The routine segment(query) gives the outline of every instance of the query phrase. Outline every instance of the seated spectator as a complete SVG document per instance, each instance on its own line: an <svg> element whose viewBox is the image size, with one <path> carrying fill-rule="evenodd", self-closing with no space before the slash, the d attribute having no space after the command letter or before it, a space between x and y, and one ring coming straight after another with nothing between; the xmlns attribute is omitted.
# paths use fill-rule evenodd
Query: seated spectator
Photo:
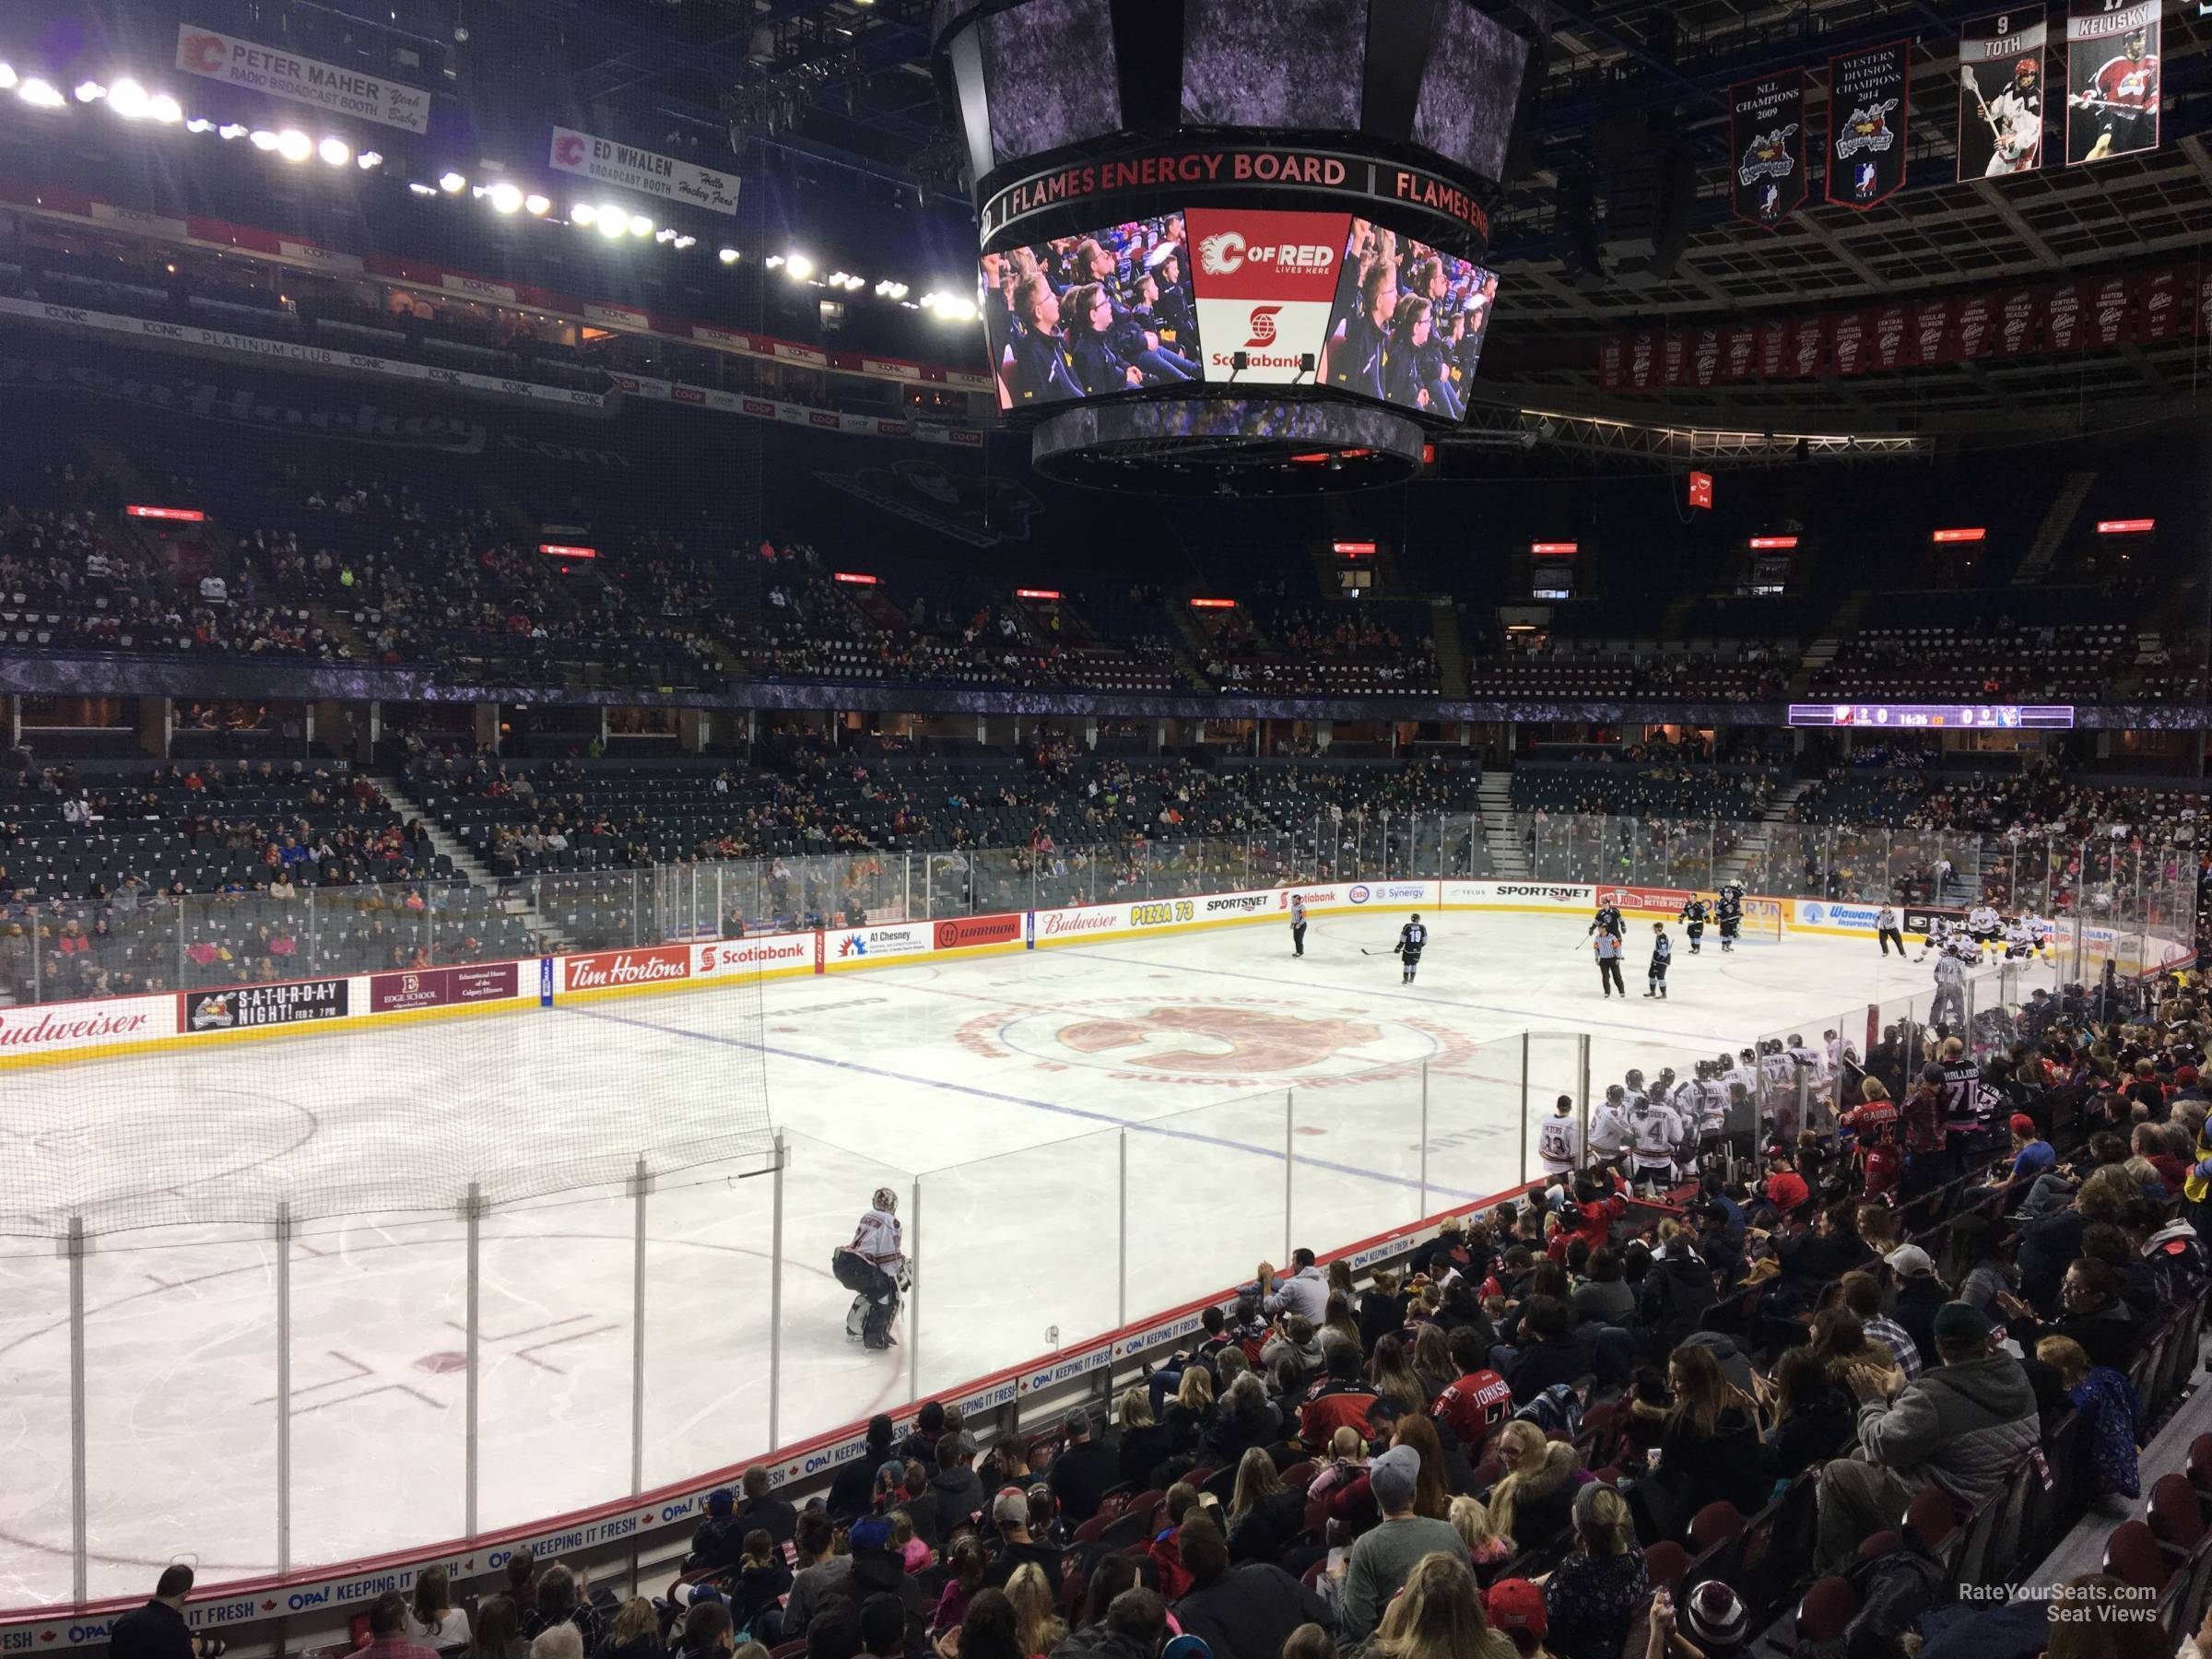
<svg viewBox="0 0 2212 1659"><path fill-rule="evenodd" d="M1447 1517L1465 1546L1469 1561L1479 1582L1487 1586L1495 1575L1518 1552L1513 1539L1497 1529L1488 1505L1479 1498L1463 1493L1452 1498Z"/></svg>
<svg viewBox="0 0 2212 1659"><path fill-rule="evenodd" d="M1035 1563L1023 1563L1011 1574L1005 1588L1007 1600L1014 1608L1018 1634L1023 1652L1030 1653L1047 1653L1066 1635L1065 1628L1054 1611L1055 1596Z"/></svg>
<svg viewBox="0 0 2212 1659"><path fill-rule="evenodd" d="M1863 1406L1857 1422L1858 1455L1827 1463L1819 1486L1816 1566L1832 1571L1852 1557L1865 1535L1898 1524L1915 1493L1930 1486L1940 1486L1961 1509L1971 1509L2000 1486L2015 1461L2038 1441L2039 1421L2035 1394L2021 1363L1999 1347L1997 1328L1970 1305L1947 1303L1935 1323L1939 1363L1890 1395L1888 1383L1865 1367L1848 1378Z"/></svg>
<svg viewBox="0 0 2212 1659"><path fill-rule="evenodd" d="M2140 1495L2138 1451L2147 1435L2140 1401L2128 1376L2112 1368L2095 1365L2079 1344L2065 1336L2050 1335L2035 1344L2035 1359L2055 1371L2071 1404L2085 1418L2082 1433L2088 1444L2083 1466L2088 1470L2093 1498L2108 1512Z"/></svg>
<svg viewBox="0 0 2212 1659"><path fill-rule="evenodd" d="M1372 1460L1368 1476L1382 1520L1355 1540L1345 1567L1339 1599L1338 1636L1347 1642L1359 1641L1376 1630L1381 1615L1424 1557L1441 1552L1464 1566L1465 1552L1458 1536L1448 1522L1417 1514L1414 1508L1420 1477L1420 1457L1411 1447L1396 1446ZM1474 1595L1472 1573L1466 1573L1467 1594Z"/></svg>
<svg viewBox="0 0 2212 1659"><path fill-rule="evenodd" d="M1207 1641L1215 1659L1276 1659L1293 1630L1303 1623L1326 1621L1328 1609L1316 1594L1272 1561L1254 1559L1233 1565L1230 1551L1209 1522L1186 1521L1178 1535L1181 1559L1192 1581L1192 1588L1173 1605L1174 1617L1183 1631Z"/></svg>
<svg viewBox="0 0 2212 1659"><path fill-rule="evenodd" d="M1372 1436L1371 1411L1378 1396L1376 1389L1364 1378L1361 1353L1358 1347L1333 1333L1322 1343L1326 1378L1306 1394L1300 1415L1300 1439L1311 1448L1328 1446L1337 1428L1349 1426L1364 1439Z"/></svg>
<svg viewBox="0 0 2212 1659"><path fill-rule="evenodd" d="M705 1515L695 1527L685 1566L687 1570L703 1570L717 1572L735 1568L743 1553L744 1534L747 1529L735 1519L735 1495L728 1488L719 1488L709 1494Z"/></svg>
<svg viewBox="0 0 2212 1659"><path fill-rule="evenodd" d="M782 1639L782 1606L794 1586L794 1576L781 1551L765 1528L754 1528L743 1539L738 1569L727 1592L735 1623L756 1638L773 1642Z"/></svg>
<svg viewBox="0 0 2212 1659"><path fill-rule="evenodd" d="M1848 1389L1836 1380L1808 1347L1787 1347L1775 1362L1771 1382L1760 1385L1767 1419L1759 1453L1760 1474L1771 1482L1783 1482L1838 1454L1851 1437L1857 1401Z"/></svg>
<svg viewBox="0 0 2212 1659"><path fill-rule="evenodd" d="M1067 1524L1079 1525L1097 1512L1103 1495L1120 1479L1117 1450L1093 1439L1089 1413L1080 1406L1067 1412L1064 1424L1068 1442L1053 1461L1047 1478Z"/></svg>
<svg viewBox="0 0 2212 1659"><path fill-rule="evenodd" d="M788 1642L804 1637L814 1612L834 1594L837 1585L853 1571L851 1556L834 1552L835 1525L827 1511L810 1508L800 1514L794 1538L798 1567L785 1604L781 1638Z"/></svg>
<svg viewBox="0 0 2212 1659"><path fill-rule="evenodd" d="M1493 1489L1489 1500L1493 1523L1524 1549L1546 1547L1567 1529L1572 1518L1582 1470L1581 1458L1571 1443L1550 1441L1535 1424L1518 1419L1507 1422L1496 1437L1505 1473Z"/></svg>
<svg viewBox="0 0 2212 1659"><path fill-rule="evenodd" d="M2007 1335L2030 1353L2044 1336L2060 1336L2078 1344L2093 1365L2125 1371L2147 1334L2120 1295L2118 1277L2107 1263L2084 1255L2069 1263L2060 1287L2061 1316L2050 1322L2039 1321L2033 1309L2019 1297L2005 1296L1998 1299L2006 1317Z"/></svg>
<svg viewBox="0 0 2212 1659"><path fill-rule="evenodd" d="M1078 1631L1053 1651L1056 1659L1158 1659L1167 1632L1167 1605L1157 1593L1140 1585L1120 1591L1109 1604L1103 1619ZM993 1622L982 1632L987 1643L983 1659L1034 1659L1020 1644L1001 1650L994 1608L987 1608ZM969 1645L976 1614L971 1608L970 1623L962 1626L957 1646L940 1645L940 1659L975 1659Z"/></svg>
<svg viewBox="0 0 2212 1659"><path fill-rule="evenodd" d="M519 1616L514 1599L509 1594L496 1594L481 1597L475 1611L468 1659L520 1659L527 1651L527 1643L521 1638Z"/></svg>
<svg viewBox="0 0 2212 1659"><path fill-rule="evenodd" d="M792 1542L795 1532L797 1511L792 1503L775 1494L770 1471L764 1466L754 1465L744 1470L739 1486L744 1499L735 1516L744 1529L764 1528L778 1546Z"/></svg>
<svg viewBox="0 0 2212 1659"><path fill-rule="evenodd" d="M1147 1390L1140 1385L1125 1390L1118 1405L1119 1446L1118 1469L1121 1484L1141 1491L1150 1488L1152 1474L1173 1453L1176 1437L1172 1430L1156 1421L1155 1412Z"/></svg>
<svg viewBox="0 0 2212 1659"><path fill-rule="evenodd" d="M939 1439L935 1454L935 1467L925 1492L914 1498L907 1508L917 1535L933 1547L941 1548L956 1529L982 1512L987 1500L981 1480L963 1457L960 1436L949 1432ZM1142 1391L1134 1391L1142 1402Z"/></svg>
<svg viewBox="0 0 2212 1659"><path fill-rule="evenodd" d="M652 1598L637 1594L627 1601L610 1623L606 1640L595 1659L663 1659L664 1651L660 1637L659 1617Z"/></svg>
<svg viewBox="0 0 2212 1659"><path fill-rule="evenodd" d="M441 1566L434 1565L425 1569L418 1578L406 1628L409 1640L434 1650L446 1650L468 1646L472 1639L468 1616L453 1608L448 1571Z"/></svg>
<svg viewBox="0 0 2212 1659"><path fill-rule="evenodd" d="M528 1653L531 1659L584 1659L585 1651L580 1630L572 1622L564 1622L548 1626L529 1643ZM401 1651L410 1654L421 1653L427 1651L410 1645ZM363 1652L375 1653L374 1645Z"/></svg>
<svg viewBox="0 0 2212 1659"><path fill-rule="evenodd" d="M406 1597L396 1591L386 1591L372 1603L368 1617L371 1641L357 1651L374 1659L436 1659L432 1651L420 1645L406 1636L408 1607ZM566 1638L571 1652L537 1655L537 1659L581 1659L583 1651L573 1630L570 1629Z"/></svg>
<svg viewBox="0 0 2212 1659"><path fill-rule="evenodd" d="M1457 1376L1437 1397L1432 1413L1471 1461L1481 1459L1489 1440L1513 1411L1512 1391L1502 1377L1487 1364L1487 1347L1477 1330L1464 1326L1449 1337L1449 1353Z"/></svg>
<svg viewBox="0 0 2212 1659"><path fill-rule="evenodd" d="M1303 1530L1306 1499L1304 1491L1284 1487L1277 1474L1275 1460L1265 1448L1249 1449L1239 1462L1228 1519L1228 1547L1231 1559L1237 1562L1277 1561Z"/></svg>
<svg viewBox="0 0 2212 1659"><path fill-rule="evenodd" d="M1666 1417L1653 1471L1633 1486L1629 1494L1640 1540L1646 1544L1686 1535L1690 1519L1708 1503L1726 1500L1747 1514L1757 1511L1766 1485L1759 1468L1758 1433L1748 1404L1727 1382L1711 1348L1686 1344L1669 1357L1667 1377L1673 1405Z"/></svg>
<svg viewBox="0 0 2212 1659"><path fill-rule="evenodd" d="M1647 1587L1644 1559L1634 1542L1628 1503L1617 1490L1594 1481L1581 1488L1572 1506L1573 1548L1546 1580L1544 1592L1547 1624L1547 1648L1560 1659L1617 1659Z"/></svg>
<svg viewBox="0 0 2212 1659"><path fill-rule="evenodd" d="M1033 1562L1042 1570L1056 1596L1061 1583L1061 1550L1038 1543L1030 1533L1030 1508L1027 1497L1018 1491L1001 1492L992 1503L992 1519L999 1539L997 1555L986 1574L985 1582L990 1587L1002 1589L1016 1570L1025 1562Z"/></svg>
<svg viewBox="0 0 2212 1659"><path fill-rule="evenodd" d="M588 1599L587 1583L557 1561L536 1575L533 1609L524 1617L522 1634L533 1642L547 1629L565 1623L575 1624L586 1653L595 1652L604 1634L601 1617Z"/></svg>
<svg viewBox="0 0 2212 1659"><path fill-rule="evenodd" d="M1537 1659L1547 1653L1546 1645L1548 1624L1542 1588L1527 1578L1503 1579L1487 1588L1484 1606L1490 1625L1512 1642L1519 1659Z"/></svg>
<svg viewBox="0 0 2212 1659"><path fill-rule="evenodd" d="M1431 1552L1413 1564L1405 1575L1404 1589L1389 1605L1371 1641L1360 1652L1370 1659L1516 1659L1517 1651L1508 1637L1490 1628L1482 1594L1465 1562L1455 1550Z"/></svg>

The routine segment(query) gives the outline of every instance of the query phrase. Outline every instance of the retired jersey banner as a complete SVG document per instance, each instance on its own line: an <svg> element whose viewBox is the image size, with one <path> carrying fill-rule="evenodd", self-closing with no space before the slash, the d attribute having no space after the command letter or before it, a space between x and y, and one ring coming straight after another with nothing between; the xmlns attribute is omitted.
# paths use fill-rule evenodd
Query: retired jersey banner
<svg viewBox="0 0 2212 1659"><path fill-rule="evenodd" d="M2073 166L2155 148L2159 141L2159 67L2161 0L2136 0L2136 4L2114 5L2112 0L2071 0L2066 28L2067 115L2066 159Z"/></svg>
<svg viewBox="0 0 2212 1659"><path fill-rule="evenodd" d="M1807 194L1806 135L1804 129L1803 73L1794 72L1738 84L1731 88L1733 165L1731 193L1735 216L1771 230L1804 203Z"/></svg>
<svg viewBox="0 0 2212 1659"><path fill-rule="evenodd" d="M2039 6L2019 7L1966 23L1960 37L1961 91L1957 143L1959 179L1994 178L2036 171L2042 163L2044 63L2048 29L2044 8Z"/></svg>
<svg viewBox="0 0 2212 1659"><path fill-rule="evenodd" d="M1902 187L1905 177L1909 85L1912 42L1906 40L1830 58L1829 81L1830 151L1826 172L1826 199L1832 204L1865 210Z"/></svg>

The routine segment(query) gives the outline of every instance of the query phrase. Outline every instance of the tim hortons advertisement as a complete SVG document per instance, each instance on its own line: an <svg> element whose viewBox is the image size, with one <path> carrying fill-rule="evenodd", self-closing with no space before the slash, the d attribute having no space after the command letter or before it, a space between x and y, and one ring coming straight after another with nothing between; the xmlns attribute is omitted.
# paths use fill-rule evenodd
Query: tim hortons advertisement
<svg viewBox="0 0 2212 1659"><path fill-rule="evenodd" d="M818 959L817 935L809 933L764 935L739 939L722 940L689 947L691 978L705 978L748 974L785 975L814 971Z"/></svg>
<svg viewBox="0 0 2212 1659"><path fill-rule="evenodd" d="M1204 378L1210 382L1268 383L1313 382L1351 220L1347 214L1194 207L1186 213L1199 338L1204 344Z"/></svg>
<svg viewBox="0 0 2212 1659"><path fill-rule="evenodd" d="M690 976L692 947L677 945L643 947L572 956L563 959L563 990L575 992L630 987L684 980Z"/></svg>
<svg viewBox="0 0 2212 1659"><path fill-rule="evenodd" d="M174 1036L176 1004L168 996L147 996L0 1008L0 1061L18 1055L91 1049Z"/></svg>

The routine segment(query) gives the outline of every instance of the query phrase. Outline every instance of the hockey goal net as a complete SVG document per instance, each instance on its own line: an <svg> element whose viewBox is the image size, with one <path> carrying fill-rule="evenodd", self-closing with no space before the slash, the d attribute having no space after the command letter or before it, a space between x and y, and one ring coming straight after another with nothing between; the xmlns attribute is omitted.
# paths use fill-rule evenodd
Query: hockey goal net
<svg viewBox="0 0 2212 1659"><path fill-rule="evenodd" d="M1784 900L1747 897L1742 902L1738 938L1742 943L1780 943L1785 933Z"/></svg>

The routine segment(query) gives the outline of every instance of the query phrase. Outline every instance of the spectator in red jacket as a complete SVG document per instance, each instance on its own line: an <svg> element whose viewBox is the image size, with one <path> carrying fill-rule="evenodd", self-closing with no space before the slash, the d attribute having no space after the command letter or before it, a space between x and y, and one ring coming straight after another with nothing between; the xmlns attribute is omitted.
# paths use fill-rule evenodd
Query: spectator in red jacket
<svg viewBox="0 0 2212 1659"><path fill-rule="evenodd" d="M1510 1417L1513 1408L1511 1390L1503 1378L1488 1365L1487 1347L1478 1329L1464 1326L1451 1335L1451 1356L1460 1374L1437 1398L1431 1413L1465 1450L1470 1462L1479 1462L1489 1436Z"/></svg>
<svg viewBox="0 0 2212 1659"><path fill-rule="evenodd" d="M1372 1438L1371 1413L1379 1394L1363 1375L1363 1355L1354 1344L1332 1335L1323 1344L1326 1377L1307 1394L1300 1415L1300 1439L1306 1446L1317 1452L1328 1446L1337 1428L1349 1426L1363 1439Z"/></svg>

